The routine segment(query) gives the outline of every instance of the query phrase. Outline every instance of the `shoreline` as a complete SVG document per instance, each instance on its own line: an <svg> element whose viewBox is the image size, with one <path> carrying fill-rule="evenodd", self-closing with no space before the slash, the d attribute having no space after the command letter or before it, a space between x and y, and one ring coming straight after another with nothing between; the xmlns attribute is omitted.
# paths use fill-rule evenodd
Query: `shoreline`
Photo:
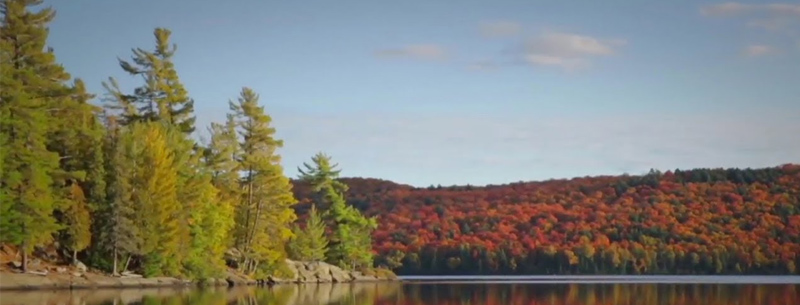
<svg viewBox="0 0 800 305"><path fill-rule="evenodd" d="M0 291L34 291L104 289L111 288L115 289L158 288L189 288L222 287L263 286L313 284L350 284L357 283L400 282L400 279L353 279L341 282L333 281L322 281L279 279L272 280L232 279L216 279L193 281L169 277L137 278L116 277L104 275L88 273L78 277L66 274L48 275L28 274L9 272L0 272Z"/></svg>
<svg viewBox="0 0 800 305"><path fill-rule="evenodd" d="M24 273L5 270L0 270L0 291L6 291L78 289L115 288L187 287L224 287L247 286L267 286L295 284L338 283L343 284L377 282L397 282L401 280L390 272L374 272L370 274L365 274L359 271L344 270L332 265L322 262L302 262L287 260L287 265L294 274L293 278L279 278L270 276L265 279L254 279L229 269L219 278L214 278L199 280L187 280L170 277L158 277L146 278L139 275L115 276L94 272L79 272L67 273L49 272L44 274L38 273Z"/></svg>

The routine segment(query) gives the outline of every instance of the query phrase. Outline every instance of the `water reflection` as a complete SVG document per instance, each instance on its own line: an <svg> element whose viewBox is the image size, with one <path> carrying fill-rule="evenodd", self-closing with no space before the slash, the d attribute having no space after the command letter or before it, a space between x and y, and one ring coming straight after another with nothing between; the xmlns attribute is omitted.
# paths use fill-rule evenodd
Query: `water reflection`
<svg viewBox="0 0 800 305"><path fill-rule="evenodd" d="M800 304L800 285L726 285L692 284L491 284L471 283L467 284L393 283L374 283L370 284L352 284L284 285L271 288L246 287L229 289L225 288L194 289L88 290L39 292L1 292L0 305L35 304L91 304L204 305L228 304L233 305L307 305L315 304L348 305L432 305L464 304L531 305L541 304L556 305L658 305L662 304L679 305L688 304L721 305L769 305Z"/></svg>

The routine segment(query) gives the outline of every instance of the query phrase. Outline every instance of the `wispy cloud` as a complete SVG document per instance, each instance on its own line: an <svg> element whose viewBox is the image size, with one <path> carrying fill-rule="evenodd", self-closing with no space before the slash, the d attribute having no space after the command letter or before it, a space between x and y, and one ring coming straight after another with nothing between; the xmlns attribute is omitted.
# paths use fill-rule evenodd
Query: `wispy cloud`
<svg viewBox="0 0 800 305"><path fill-rule="evenodd" d="M395 48L384 49L376 51L375 55L382 58L407 58L431 60L438 60L446 58L448 54L447 50L442 46L435 44L418 44L416 45L411 45Z"/></svg>
<svg viewBox="0 0 800 305"><path fill-rule="evenodd" d="M734 2L728 2L726 3L711 5L702 7L700 10L703 15L710 16L733 16L742 15L750 13L764 13L768 14L792 16L800 17L800 4L786 4L782 3L762 4L745 4Z"/></svg>
<svg viewBox="0 0 800 305"><path fill-rule="evenodd" d="M749 45L743 50L743 54L751 57L762 56L775 53L777 52L777 48L767 45Z"/></svg>
<svg viewBox="0 0 800 305"><path fill-rule="evenodd" d="M745 4L734 2L725 3L701 7L700 11L702 15L710 17L742 17L748 19L745 24L749 27L758 28L773 31L784 30L792 27L800 23L800 4L770 3L772 4Z"/></svg>
<svg viewBox="0 0 800 305"><path fill-rule="evenodd" d="M607 56L615 54L618 48L626 44L626 40L616 39L604 39L572 33L547 32L539 36L531 38L524 43L524 53L522 57L525 62L535 65L558 66L567 69L573 69L588 66L590 57Z"/></svg>
<svg viewBox="0 0 800 305"><path fill-rule="evenodd" d="M297 117L280 119L279 135L287 142L282 154L287 157L287 169L294 169L291 165L321 149L333 155L346 171L345 176L364 176L385 178L418 185L461 183L482 184L600 174L643 173L650 168L666 169L704 167L760 167L800 161L800 117L796 114L743 115L706 113L680 116L659 115L604 117L561 117L557 119L536 119L519 117L387 115L352 114L335 117Z"/></svg>
<svg viewBox="0 0 800 305"><path fill-rule="evenodd" d="M489 60L485 60L483 61L477 61L467 65L467 69L475 71L488 71L498 69L501 65L497 62Z"/></svg>
<svg viewBox="0 0 800 305"><path fill-rule="evenodd" d="M754 9L753 5L744 4L733 2L729 2L725 3L717 4L713 5L705 6L700 9L701 14L708 16L735 16Z"/></svg>
<svg viewBox="0 0 800 305"><path fill-rule="evenodd" d="M489 37L501 37L516 36L522 32L522 27L519 23L510 21L494 21L490 22L482 22L480 25L480 32L482 36Z"/></svg>

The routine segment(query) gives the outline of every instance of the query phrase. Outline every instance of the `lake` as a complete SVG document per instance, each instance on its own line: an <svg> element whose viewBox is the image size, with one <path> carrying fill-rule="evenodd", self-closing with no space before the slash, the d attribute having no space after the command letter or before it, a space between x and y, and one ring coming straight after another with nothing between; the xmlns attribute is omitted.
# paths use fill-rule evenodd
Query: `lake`
<svg viewBox="0 0 800 305"><path fill-rule="evenodd" d="M469 305L487 304L510 305L523 304L574 305L627 305L683 304L726 305L800 305L800 277L796 276L538 276L501 277L404 277L402 283L319 284L307 285L280 285L269 288L260 287L159 289L109 289L62 291L0 292L0 305L23 304L111 304L184 305L249 304L298 305L324 304L391 305Z"/></svg>

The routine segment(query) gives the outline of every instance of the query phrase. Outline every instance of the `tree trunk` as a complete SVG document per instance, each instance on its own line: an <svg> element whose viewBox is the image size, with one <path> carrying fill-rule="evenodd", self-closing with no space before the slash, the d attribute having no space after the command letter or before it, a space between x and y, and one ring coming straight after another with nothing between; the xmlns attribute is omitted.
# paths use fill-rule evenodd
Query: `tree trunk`
<svg viewBox="0 0 800 305"><path fill-rule="evenodd" d="M21 244L22 256L22 272L27 274L28 268L27 269L28 264L27 241L23 241L22 246Z"/></svg>
<svg viewBox="0 0 800 305"><path fill-rule="evenodd" d="M117 267L118 263L118 252L116 247L114 247L113 254L113 260L112 275L116 275L115 276L119 274L118 271Z"/></svg>
<svg viewBox="0 0 800 305"><path fill-rule="evenodd" d="M130 262L132 255L129 254L127 258L126 262L123 269L122 268L122 272L128 271L127 270L128 266Z"/></svg>
<svg viewBox="0 0 800 305"><path fill-rule="evenodd" d="M78 251L73 249L73 256L72 254L73 260L73 265L77 265L78 261L78 256L77 258Z"/></svg>

